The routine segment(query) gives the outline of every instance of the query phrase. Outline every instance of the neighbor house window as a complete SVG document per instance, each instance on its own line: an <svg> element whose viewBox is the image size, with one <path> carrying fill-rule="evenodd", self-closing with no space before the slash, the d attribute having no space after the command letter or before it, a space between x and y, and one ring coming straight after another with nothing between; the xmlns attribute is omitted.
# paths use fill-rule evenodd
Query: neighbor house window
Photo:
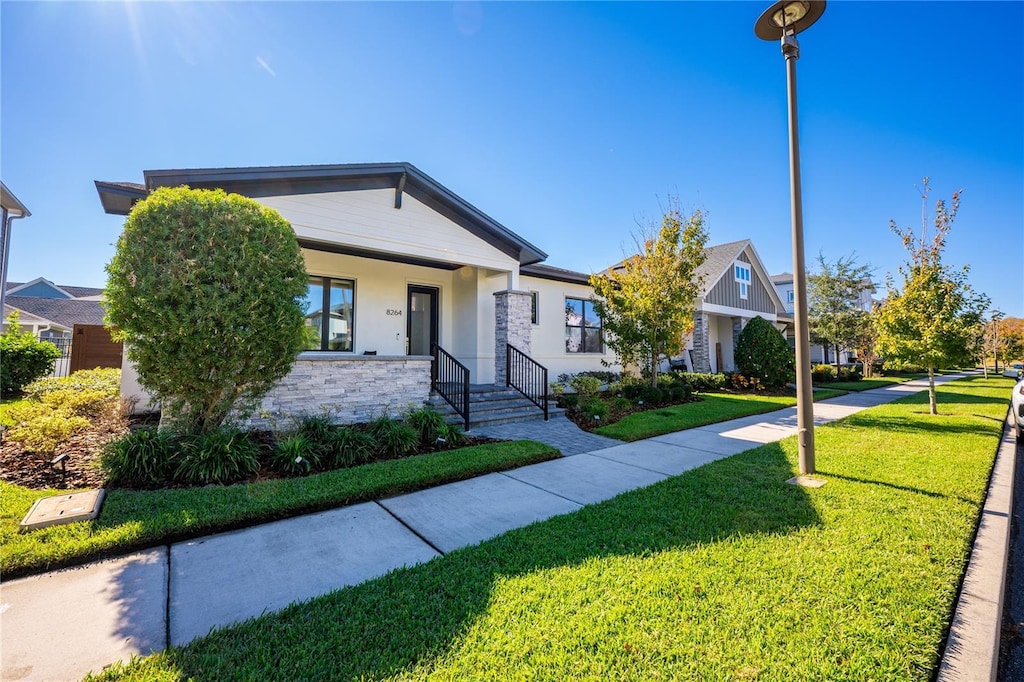
<svg viewBox="0 0 1024 682"><path fill-rule="evenodd" d="M734 269L735 281L739 283L740 287L740 299L747 299L751 280L751 273L749 264L738 261L734 263Z"/></svg>
<svg viewBox="0 0 1024 682"><path fill-rule="evenodd" d="M531 323L535 325L539 324L539 293L535 291L530 291L531 309Z"/></svg>
<svg viewBox="0 0 1024 682"><path fill-rule="evenodd" d="M340 351L352 352L353 348L354 294L354 282L350 280L321 277L312 277L309 282L307 295L303 302L306 330L305 350Z"/></svg>
<svg viewBox="0 0 1024 682"><path fill-rule="evenodd" d="M604 351L600 318L595 311L593 301L566 297L565 302L566 336L566 352L573 353L600 353Z"/></svg>
<svg viewBox="0 0 1024 682"><path fill-rule="evenodd" d="M787 302L791 304L794 303L794 291L792 290L788 290L787 293Z"/></svg>

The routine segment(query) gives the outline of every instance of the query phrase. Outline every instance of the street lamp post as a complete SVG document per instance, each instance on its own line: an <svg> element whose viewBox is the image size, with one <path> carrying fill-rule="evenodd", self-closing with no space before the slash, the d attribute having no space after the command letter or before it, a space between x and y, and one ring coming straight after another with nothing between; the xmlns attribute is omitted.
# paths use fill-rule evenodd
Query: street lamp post
<svg viewBox="0 0 1024 682"><path fill-rule="evenodd" d="M813 408L805 265L797 115L796 64L800 49L795 35L814 23L824 12L826 2L822 0L780 0L767 9L755 23L755 34L763 40L780 40L787 70L791 200L796 342L797 400L799 467L801 475L815 474Z"/></svg>

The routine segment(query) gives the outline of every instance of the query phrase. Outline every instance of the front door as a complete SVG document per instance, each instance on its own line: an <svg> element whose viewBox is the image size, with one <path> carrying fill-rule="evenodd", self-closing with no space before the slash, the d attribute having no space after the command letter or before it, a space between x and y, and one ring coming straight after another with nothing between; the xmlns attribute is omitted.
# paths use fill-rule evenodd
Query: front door
<svg viewBox="0 0 1024 682"><path fill-rule="evenodd" d="M407 352L411 355L433 355L433 347L438 341L438 288L415 285L408 285L407 320Z"/></svg>

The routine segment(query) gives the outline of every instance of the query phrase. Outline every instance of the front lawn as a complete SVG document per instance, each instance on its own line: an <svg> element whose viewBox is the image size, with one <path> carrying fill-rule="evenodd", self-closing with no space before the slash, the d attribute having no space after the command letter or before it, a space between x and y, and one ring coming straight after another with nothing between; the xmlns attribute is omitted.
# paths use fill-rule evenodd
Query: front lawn
<svg viewBox="0 0 1024 682"><path fill-rule="evenodd" d="M53 527L22 534L18 532L18 524L36 499L69 491L34 490L0 481L0 570L6 579L33 571L46 570L100 556L116 554L202 535L416 490L559 457L556 449L533 441L517 441L483 445L375 463L298 478L282 478L228 486L211 486L143 491L116 489L109 492L98 520Z"/></svg>
<svg viewBox="0 0 1024 682"><path fill-rule="evenodd" d="M604 679L930 680L936 667L1006 413L1006 383L978 377L939 386L939 417L927 415L927 394L920 393L816 429L818 471L829 482L821 489L803 489L783 482L796 472L796 438L757 448L571 514L550 519L432 561L256 619L104 673L104 679L156 680L203 679Z"/></svg>
<svg viewBox="0 0 1024 682"><path fill-rule="evenodd" d="M755 393L709 393L699 395L702 400L630 414L615 423L597 428L593 431L601 435L629 442L746 416L770 412L797 404L795 396L774 396ZM842 390L815 389L814 400L821 400L842 395Z"/></svg>

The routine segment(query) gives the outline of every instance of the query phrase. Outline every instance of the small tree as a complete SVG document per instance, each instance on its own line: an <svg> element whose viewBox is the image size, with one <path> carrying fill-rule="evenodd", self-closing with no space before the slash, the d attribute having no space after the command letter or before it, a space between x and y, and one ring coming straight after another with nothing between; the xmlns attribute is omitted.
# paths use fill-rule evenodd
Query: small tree
<svg viewBox="0 0 1024 682"><path fill-rule="evenodd" d="M858 319L858 326L854 334L852 347L855 351L858 359L862 364L864 378L871 378L873 374L874 364L878 357L876 349L878 338L875 323L876 308L873 307L872 311L866 313Z"/></svg>
<svg viewBox="0 0 1024 682"><path fill-rule="evenodd" d="M234 408L245 415L276 382L286 375L303 342L303 315L298 301L306 294L307 278L300 250L290 224L275 211L241 195L182 187L158 189L134 207L126 222L113 259L107 267L106 319L118 338L126 342L128 357L136 365L141 385L162 403L162 409L182 430L207 433L221 425Z"/></svg>
<svg viewBox="0 0 1024 682"><path fill-rule="evenodd" d="M861 302L862 292L874 288L870 278L871 270L870 265L858 265L854 255L839 259L833 263L828 262L820 252L818 256L819 271L808 276L808 322L812 340L825 346L831 345L835 352L835 364L838 369L840 352L854 348L858 335L862 330L867 313Z"/></svg>
<svg viewBox="0 0 1024 682"><path fill-rule="evenodd" d="M7 318L7 331L0 335L0 393L8 395L18 392L26 385L52 372L57 359L63 354L53 343L39 340L32 333L20 331L20 313L15 309Z"/></svg>
<svg viewBox="0 0 1024 682"><path fill-rule="evenodd" d="M969 265L956 271L941 262L942 250L958 210L961 191L953 194L950 208L941 200L937 201L934 220L935 234L931 240L927 240L927 225L923 219L921 239L917 239L910 228L902 229L890 220L890 229L900 236L911 260L898 268L904 281L900 289L895 288L891 274L887 278L888 297L877 313L878 350L888 363L910 363L925 367L929 377L929 402L931 414L937 414L934 374L936 369L971 362L975 359L981 334L982 314L988 306L988 298L974 292L967 280ZM925 177L922 201L926 201L930 190Z"/></svg>
<svg viewBox="0 0 1024 682"><path fill-rule="evenodd" d="M750 320L739 334L734 352L734 357L738 371L743 375L759 378L767 388L779 388L795 378L795 362L792 350L782 334L768 321L758 316Z"/></svg>
<svg viewBox="0 0 1024 682"><path fill-rule="evenodd" d="M616 354L623 365L636 365L647 371L651 385L656 387L658 367L662 354L670 355L681 348L686 335L692 331L696 298L702 285L697 271L706 258L705 247L708 237L702 212L698 209L688 216L680 210L677 200L672 199L658 230L652 224L634 235L638 253L625 259L621 265L603 274L591 276L590 283L595 293L595 309L601 317L606 343Z"/></svg>

